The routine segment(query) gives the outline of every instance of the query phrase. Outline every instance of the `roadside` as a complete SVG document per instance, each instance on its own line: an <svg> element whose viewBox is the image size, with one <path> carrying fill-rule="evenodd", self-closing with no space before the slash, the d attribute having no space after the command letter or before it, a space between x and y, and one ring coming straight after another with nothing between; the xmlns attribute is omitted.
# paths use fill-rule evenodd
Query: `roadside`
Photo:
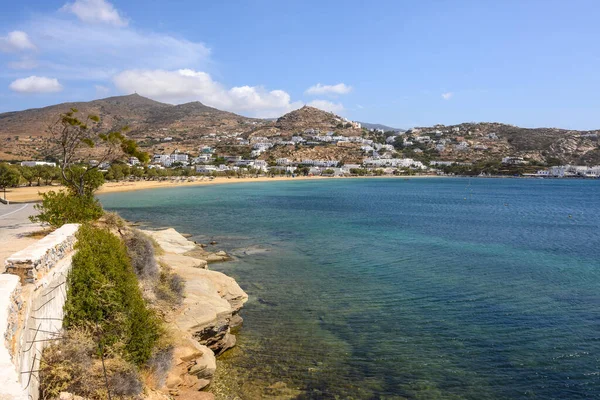
<svg viewBox="0 0 600 400"><path fill-rule="evenodd" d="M41 230L41 226L30 222L28 217L36 213L32 204L14 204L8 205L0 204L0 272L4 272L5 266L5 259L16 252L25 248L40 239L37 237L31 237L27 234Z"/></svg>

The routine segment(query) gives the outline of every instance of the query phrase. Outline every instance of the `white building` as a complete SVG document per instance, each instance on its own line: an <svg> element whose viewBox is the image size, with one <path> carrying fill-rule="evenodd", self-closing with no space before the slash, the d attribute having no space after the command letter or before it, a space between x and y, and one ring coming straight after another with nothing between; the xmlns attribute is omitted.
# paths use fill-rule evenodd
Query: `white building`
<svg viewBox="0 0 600 400"><path fill-rule="evenodd" d="M32 167L39 166L47 166L56 167L56 163L52 162L38 161L24 161L19 164L22 166Z"/></svg>
<svg viewBox="0 0 600 400"><path fill-rule="evenodd" d="M254 166L255 168L263 171L266 172L268 166L267 161L263 160L255 160L254 162Z"/></svg>
<svg viewBox="0 0 600 400"><path fill-rule="evenodd" d="M397 158L393 158L389 159L365 159L363 162L364 165L368 167L394 167L411 168L426 169L422 162L414 160L410 158L405 158L401 159Z"/></svg>
<svg viewBox="0 0 600 400"><path fill-rule="evenodd" d="M201 154L193 160L196 163L204 163L209 161L211 157L211 155L209 154Z"/></svg>
<svg viewBox="0 0 600 400"><path fill-rule="evenodd" d="M133 166L138 165L141 163L137 157L131 157L128 159L128 163Z"/></svg>
<svg viewBox="0 0 600 400"><path fill-rule="evenodd" d="M162 165L166 167L167 167L171 166L172 162L170 155L160 154L154 154L152 160L153 163Z"/></svg>
<svg viewBox="0 0 600 400"><path fill-rule="evenodd" d="M211 165L199 165L197 166L196 167L196 172L199 173L211 173L217 171L217 169L215 166Z"/></svg>
<svg viewBox="0 0 600 400"><path fill-rule="evenodd" d="M187 163L189 158L190 157L186 154L174 153L170 155L170 158L172 162L178 162Z"/></svg>
<svg viewBox="0 0 600 400"><path fill-rule="evenodd" d="M526 162L522 157L506 157L502 158L502 164L513 165L520 165L527 164L527 160Z"/></svg>

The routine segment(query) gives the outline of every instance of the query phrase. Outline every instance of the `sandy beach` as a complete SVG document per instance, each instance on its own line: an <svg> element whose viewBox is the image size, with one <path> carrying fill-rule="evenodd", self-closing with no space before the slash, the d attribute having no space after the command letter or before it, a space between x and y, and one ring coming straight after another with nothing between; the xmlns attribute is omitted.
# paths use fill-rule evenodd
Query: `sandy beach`
<svg viewBox="0 0 600 400"><path fill-rule="evenodd" d="M194 177L183 180L172 179L161 181L136 181L106 182L98 191L99 194L143 190L171 187L207 185L259 182L291 181L308 180L339 179L369 179L396 178L400 179L425 178L436 177L422 175L420 176L392 176L370 177L327 177L315 176L297 177L293 178L289 177L252 177L236 178L218 177L213 179L198 177ZM32 186L7 189L6 193L6 197L10 202L19 203L40 201L39 192L43 193L53 190L60 190L62 186Z"/></svg>

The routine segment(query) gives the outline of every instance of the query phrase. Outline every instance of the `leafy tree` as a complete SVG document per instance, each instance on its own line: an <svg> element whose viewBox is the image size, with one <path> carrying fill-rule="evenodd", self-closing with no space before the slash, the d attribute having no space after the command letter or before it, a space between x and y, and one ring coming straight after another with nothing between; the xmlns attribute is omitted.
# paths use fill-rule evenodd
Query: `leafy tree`
<svg viewBox="0 0 600 400"><path fill-rule="evenodd" d="M305 176L309 174L310 170L311 169L307 166L300 166L296 169L296 173L299 175L303 175Z"/></svg>
<svg viewBox="0 0 600 400"><path fill-rule="evenodd" d="M103 215L103 210L98 200L91 196L75 196L70 193L63 191L51 191L39 194L42 198L41 204L37 204L33 207L40 212L36 215L29 217L32 222L46 224L56 229L66 223L78 223L96 220Z"/></svg>
<svg viewBox="0 0 600 400"><path fill-rule="evenodd" d="M90 186L86 184L87 176L97 170L100 164L118 159L125 154L137 157L141 161L150 159L147 154L138 150L135 141L125 138L124 133L129 129L126 127L106 133L100 131L100 118L95 115L88 115L85 119L80 117L77 109L73 108L68 112L61 114L55 123L49 127L56 148L54 150L58 157L63 181L73 194L80 197L89 195L86 191ZM95 165L84 168L76 168L80 161L90 161L93 157L99 162Z"/></svg>
<svg viewBox="0 0 600 400"><path fill-rule="evenodd" d="M141 178L144 174L144 169L139 167L132 167L131 169L131 173L134 177L139 178Z"/></svg>
<svg viewBox="0 0 600 400"><path fill-rule="evenodd" d="M52 181L59 179L61 175L60 169L57 167L53 167L49 165L43 165L39 170L39 176L43 179L45 184L48 185L52 183Z"/></svg>
<svg viewBox="0 0 600 400"><path fill-rule="evenodd" d="M118 164L114 164L109 167L109 168L105 176L106 180L112 180L119 181L125 177L122 166Z"/></svg>
<svg viewBox="0 0 600 400"><path fill-rule="evenodd" d="M6 187L13 187L18 185L20 180L20 175L18 170L14 167L6 163L0 163L0 188L2 188L4 192L4 198L6 201Z"/></svg>
<svg viewBox="0 0 600 400"><path fill-rule="evenodd" d="M157 169L153 168L146 168L145 173L148 179L152 180L158 176L158 174Z"/></svg>
<svg viewBox="0 0 600 400"><path fill-rule="evenodd" d="M22 178L28 183L28 186L32 186L33 182L34 181L36 177L36 173L35 172L34 167L24 166L19 166L18 169Z"/></svg>

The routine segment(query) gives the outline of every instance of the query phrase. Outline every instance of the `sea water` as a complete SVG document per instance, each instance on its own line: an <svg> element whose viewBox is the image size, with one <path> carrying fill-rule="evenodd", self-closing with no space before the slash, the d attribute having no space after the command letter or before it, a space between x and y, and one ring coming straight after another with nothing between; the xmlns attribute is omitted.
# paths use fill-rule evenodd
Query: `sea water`
<svg viewBox="0 0 600 400"><path fill-rule="evenodd" d="M219 242L213 247L231 252L236 260L210 266L234 277L250 297L242 312L245 324L238 334L238 346L220 358L218 375L211 386L218 398L373 398L450 399L600 399L600 181L516 179L401 179L395 178L273 182L170 188L99 196L106 209L118 211L124 218L156 227L173 227L201 242Z"/></svg>

